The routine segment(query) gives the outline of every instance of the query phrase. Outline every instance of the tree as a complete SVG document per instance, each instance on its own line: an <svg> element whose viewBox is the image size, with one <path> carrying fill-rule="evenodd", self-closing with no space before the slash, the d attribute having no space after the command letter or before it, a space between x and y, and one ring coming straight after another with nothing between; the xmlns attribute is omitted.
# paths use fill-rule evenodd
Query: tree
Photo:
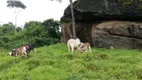
<svg viewBox="0 0 142 80"><path fill-rule="evenodd" d="M22 28L21 27L17 27L16 30L18 32L22 31Z"/></svg>
<svg viewBox="0 0 142 80"><path fill-rule="evenodd" d="M43 24L42 22L43 28L45 30L46 30L48 35L50 35L50 37L54 38L58 38L59 40L60 36L59 26L60 28L59 24L60 26L60 22L59 21L55 21L52 19L46 19L48 20L44 20Z"/></svg>
<svg viewBox="0 0 142 80"><path fill-rule="evenodd" d="M9 35L13 35L14 33L14 26L10 21L9 23L3 24L0 28L1 32L0 36Z"/></svg>
<svg viewBox="0 0 142 80"><path fill-rule="evenodd" d="M76 34L75 23L74 13L73 6L73 1L71 0L69 0L71 9L71 14L72 20L72 24L73 36L74 40L76 38ZM63 1L61 0L55 0L61 2ZM54 0L50 0L52 1Z"/></svg>
<svg viewBox="0 0 142 80"><path fill-rule="evenodd" d="M60 30L59 32L60 23L59 21L55 21L52 19L46 19L48 20L44 20L43 22L34 21L26 22L26 23L24 27L23 32L20 34L22 34L21 36L21 40L23 40L33 44L37 47L41 46L46 45L54 44L60 41ZM20 39L19 37L18 39Z"/></svg>
<svg viewBox="0 0 142 80"><path fill-rule="evenodd" d="M72 19L72 23L73 35L74 40L76 37L76 33L75 24L74 13L73 8L73 4L72 0L68 0L70 1L71 13Z"/></svg>
<svg viewBox="0 0 142 80"><path fill-rule="evenodd" d="M7 7L11 8L9 9L13 8L14 9L14 13L15 23L14 22L15 26L15 35L16 33L17 19L18 15L22 9L25 9L26 7L21 1L15 0L7 0ZM19 8L19 9L18 10L18 8Z"/></svg>

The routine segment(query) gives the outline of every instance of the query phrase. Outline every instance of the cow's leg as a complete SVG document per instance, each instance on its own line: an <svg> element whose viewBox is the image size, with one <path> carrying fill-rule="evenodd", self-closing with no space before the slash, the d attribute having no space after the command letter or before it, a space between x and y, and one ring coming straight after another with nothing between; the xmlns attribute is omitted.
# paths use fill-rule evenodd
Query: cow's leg
<svg viewBox="0 0 142 80"><path fill-rule="evenodd" d="M17 53L15 53L15 58L17 55Z"/></svg>
<svg viewBox="0 0 142 80"><path fill-rule="evenodd" d="M88 46L85 47L85 52L88 52Z"/></svg>
<svg viewBox="0 0 142 80"><path fill-rule="evenodd" d="M15 57L18 56L19 52L17 50L15 53Z"/></svg>
<svg viewBox="0 0 142 80"><path fill-rule="evenodd" d="M91 54L92 52L91 47L89 43L88 49L90 52Z"/></svg>
<svg viewBox="0 0 142 80"><path fill-rule="evenodd" d="M69 44L67 44L68 48L69 53L71 50L71 48Z"/></svg>
<svg viewBox="0 0 142 80"><path fill-rule="evenodd" d="M26 57L28 58L29 56L27 53Z"/></svg>
<svg viewBox="0 0 142 80"><path fill-rule="evenodd" d="M27 53L26 47L22 47L21 51L22 57L27 55L27 54L26 51Z"/></svg>
<svg viewBox="0 0 142 80"><path fill-rule="evenodd" d="M72 55L74 51L74 47L70 47L72 48Z"/></svg>
<svg viewBox="0 0 142 80"><path fill-rule="evenodd" d="M29 57L28 52L25 51L24 53L27 59Z"/></svg>
<svg viewBox="0 0 142 80"><path fill-rule="evenodd" d="M22 58L25 54L25 53L20 53L22 54Z"/></svg>

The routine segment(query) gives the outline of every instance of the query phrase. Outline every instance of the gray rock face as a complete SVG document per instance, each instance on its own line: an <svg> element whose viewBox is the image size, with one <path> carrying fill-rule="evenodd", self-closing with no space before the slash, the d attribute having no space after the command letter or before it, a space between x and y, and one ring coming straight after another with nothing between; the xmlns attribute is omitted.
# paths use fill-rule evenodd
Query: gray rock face
<svg viewBox="0 0 142 80"><path fill-rule="evenodd" d="M77 21L90 21L107 20L115 20L113 19L120 20L141 20L142 18L142 1L138 0L79 0L74 3L74 12L76 20ZM67 7L64 13L64 15L61 20L67 21L71 21L70 12L70 7Z"/></svg>
<svg viewBox="0 0 142 80"><path fill-rule="evenodd" d="M142 48L142 23L140 23L142 20L142 0L77 0L74 4L74 12L76 23L76 31L77 37L81 39L82 42L87 42L91 43L92 46L107 48L109 48L113 46L115 48ZM68 6L65 11L63 17L60 19L67 22L62 25L62 38L61 36L62 41L67 42L68 39L72 38L72 34L71 21L71 17L70 6Z"/></svg>
<svg viewBox="0 0 142 80"><path fill-rule="evenodd" d="M97 47L101 47L110 48L112 45L115 48L142 48L142 24L140 23L131 22L125 21L109 21L107 22L103 22L95 27L93 27L92 32L92 39L93 45Z"/></svg>

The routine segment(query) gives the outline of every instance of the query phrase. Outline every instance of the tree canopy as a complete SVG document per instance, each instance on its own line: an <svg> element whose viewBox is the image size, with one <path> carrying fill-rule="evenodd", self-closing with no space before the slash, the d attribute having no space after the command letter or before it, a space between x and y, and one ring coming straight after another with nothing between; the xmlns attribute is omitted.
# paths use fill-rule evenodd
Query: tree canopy
<svg viewBox="0 0 142 80"><path fill-rule="evenodd" d="M21 1L13 0L8 0L7 3L7 7L10 7L15 8L13 7L25 9L26 7Z"/></svg>
<svg viewBox="0 0 142 80"><path fill-rule="evenodd" d="M35 47L38 47L46 45L54 44L60 41L60 30L59 32L60 22L58 21L56 21L52 19L48 19L42 22L34 21L32 21L26 22L23 28L19 27L16 27L17 33L17 35L14 35L14 31L15 27L12 23L7 23L0 26L0 48L3 47L1 48L11 49L16 47L20 45L30 43L35 45Z"/></svg>

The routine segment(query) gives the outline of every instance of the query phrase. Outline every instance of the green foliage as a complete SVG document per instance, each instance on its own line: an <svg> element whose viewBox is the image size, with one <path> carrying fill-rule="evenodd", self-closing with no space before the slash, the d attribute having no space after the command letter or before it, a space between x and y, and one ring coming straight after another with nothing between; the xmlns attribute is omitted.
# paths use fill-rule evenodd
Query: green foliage
<svg viewBox="0 0 142 80"><path fill-rule="evenodd" d="M80 0L76 0L73 4L73 8L76 8L77 6L80 2Z"/></svg>
<svg viewBox="0 0 142 80"><path fill-rule="evenodd" d="M14 7L19 8L25 9L26 7L21 1L13 0L7 0L7 7L14 8Z"/></svg>
<svg viewBox="0 0 142 80"><path fill-rule="evenodd" d="M43 23L43 30L46 30L47 31L47 35L48 33L50 37L55 38L59 38L60 37L59 34L60 36L59 28L60 22L59 21L55 21L52 19L47 19L49 20L45 20Z"/></svg>
<svg viewBox="0 0 142 80"><path fill-rule="evenodd" d="M118 2L124 6L128 6L132 4L133 0L117 0Z"/></svg>
<svg viewBox="0 0 142 80"><path fill-rule="evenodd" d="M127 7L131 6L135 3L137 4L133 5L136 6L134 8L138 10L142 10L142 5L141 7L142 0L117 0L118 4L123 5L121 6ZM136 3L140 3L141 4L138 4Z"/></svg>
<svg viewBox="0 0 142 80"><path fill-rule="evenodd" d="M35 46L39 47L40 46L54 44L58 42L59 42L60 38L60 34L59 29L60 22L59 21L55 21L52 19L49 19L45 20L45 21L41 23L41 22L32 21L28 23L26 23L24 28L26 33L25 35L29 37L30 37L29 40L29 42L35 44Z"/></svg>
<svg viewBox="0 0 142 80"><path fill-rule="evenodd" d="M3 24L0 28L0 36L9 35L13 35L14 34L14 30L15 28L13 24L11 23L6 23L8 24Z"/></svg>
<svg viewBox="0 0 142 80"><path fill-rule="evenodd" d="M17 27L16 30L18 32L22 31L22 28L21 27Z"/></svg>
<svg viewBox="0 0 142 80"><path fill-rule="evenodd" d="M34 53L30 52L30 56L28 59L24 57L19 56L17 57L11 57L7 55L9 51L1 49L0 60L0 79L3 80L141 80L142 78L142 57L142 52L141 50L137 50L117 49L110 50L108 49L96 48L92 48L92 53L84 53L76 54L78 53L71 54L67 49L67 45L62 43L57 43L59 44L53 45L40 47L35 49Z"/></svg>
<svg viewBox="0 0 142 80"><path fill-rule="evenodd" d="M48 19L42 22L34 21L32 21L25 23L25 25L23 29L21 27L17 27L17 29L16 27L17 33L18 34L14 35L15 29L14 25L12 23L4 24L0 27L0 46L1 48L12 49L19 46L23 44L25 44L29 43L34 44L35 47L38 47L46 45L54 44L60 41L60 33L59 31L60 23L59 21L55 21L52 19Z"/></svg>

